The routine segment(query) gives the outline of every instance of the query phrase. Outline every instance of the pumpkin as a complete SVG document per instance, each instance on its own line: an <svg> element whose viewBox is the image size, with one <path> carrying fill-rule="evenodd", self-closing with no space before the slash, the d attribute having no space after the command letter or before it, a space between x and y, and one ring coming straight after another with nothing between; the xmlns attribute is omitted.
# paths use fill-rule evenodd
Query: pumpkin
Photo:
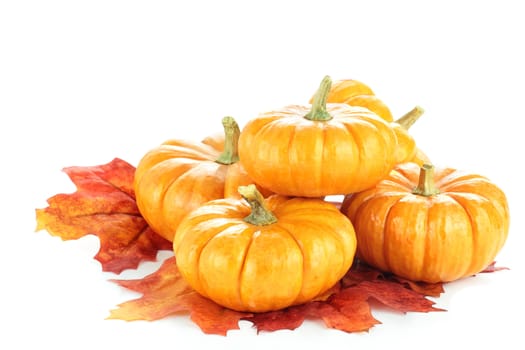
<svg viewBox="0 0 525 350"><path fill-rule="evenodd" d="M491 263L506 241L509 227L509 210L506 197L502 190L486 177L450 168L436 168L428 163L420 167L414 163L405 163L397 166L387 177L372 188L361 192L345 196L340 210L350 218L355 227L358 244L357 256L365 262L380 269L414 281L435 282L448 282L478 273Z"/></svg>
<svg viewBox="0 0 525 350"><path fill-rule="evenodd" d="M408 132L410 127L424 112L422 108L417 106L403 116L394 121L393 116L388 106L382 100L378 98L370 87L362 82L354 79L342 79L334 82L331 86L327 99L327 103L345 103L352 106L358 106L366 108L375 113L386 121L391 122L398 138L397 157L397 163L409 162L410 161L415 162L421 165L429 161L427 155L417 147L414 139ZM312 96L310 102L314 101Z"/></svg>
<svg viewBox="0 0 525 350"><path fill-rule="evenodd" d="M409 129L419 118L425 111L419 106L417 106L395 121L391 123L391 125L395 132L397 138L396 159L397 163L413 162L422 165L430 162L428 156L421 150L417 147L415 139L408 133Z"/></svg>
<svg viewBox="0 0 525 350"><path fill-rule="evenodd" d="M221 136L215 135L209 136L199 143L178 139L169 140L152 149L143 156L136 169L134 183L137 205L142 215L151 228L166 239L172 241L178 224L184 215L201 204L210 200L231 196L240 198L237 189L239 185L244 185L253 183L238 160L237 147L240 129L233 117L224 117L223 122L224 132ZM267 196L269 192L261 188Z"/></svg>
<svg viewBox="0 0 525 350"><path fill-rule="evenodd" d="M326 104L326 100L332 80L327 76L322 80L312 106L292 105L261 114L247 123L243 129L239 138L239 156L249 176L257 183L273 192L290 196L317 197L350 193L363 190L373 185L389 173L396 162L396 135L390 124L379 117L374 113L363 107L354 107L341 103Z"/></svg>
<svg viewBox="0 0 525 350"><path fill-rule="evenodd" d="M352 264L356 248L355 232L351 223L335 206L320 199L308 198L291 198L275 194L265 199L253 184L238 188L244 199L225 198L208 202L188 214L179 225L173 243L178 268L183 277L197 292L221 305L234 310L253 312L265 312L307 302L326 292L342 278Z"/></svg>
<svg viewBox="0 0 525 350"><path fill-rule="evenodd" d="M375 113L385 120L391 122L394 120L391 112L389 108L382 100L378 98L369 86L360 81L352 79L342 79L334 82L331 86L327 99L327 103L345 103L352 106L357 106L364 107ZM310 101L311 103L313 100L313 96Z"/></svg>

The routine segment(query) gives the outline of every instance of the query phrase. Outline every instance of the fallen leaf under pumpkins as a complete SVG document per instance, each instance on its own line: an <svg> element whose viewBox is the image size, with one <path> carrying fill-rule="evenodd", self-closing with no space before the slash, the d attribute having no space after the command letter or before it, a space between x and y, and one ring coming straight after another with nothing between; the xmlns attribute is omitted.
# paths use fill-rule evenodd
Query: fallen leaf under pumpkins
<svg viewBox="0 0 525 350"><path fill-rule="evenodd" d="M441 311L429 297L437 297L444 292L442 284L418 283L376 270L356 260L346 275L327 293L308 303L276 311L261 313L247 313L234 311L223 307L199 295L183 280L176 266L176 257L172 256L166 259L157 271L140 279L130 280L112 279L118 285L142 294L139 298L121 303L116 309L110 311L109 319L152 321L175 315L188 314L193 322L199 326L204 333L226 335L229 330L239 329L239 320L251 321L258 332L297 328L307 319L320 319L328 327L347 332L357 332L366 331L381 322L373 317L371 299L393 310L403 313ZM88 167L68 167L63 170L76 186L78 191L70 194L58 194L48 199L49 207L36 210L37 231L44 230L65 240L78 239L88 234L95 234L100 240L100 249L95 257L101 264L103 270L118 274L126 269L135 269L143 261L154 261L159 250L171 250L171 243L158 235L148 227L137 208L133 188L134 167L121 159L117 158L106 164ZM502 269L493 263L483 272L494 272Z"/></svg>
<svg viewBox="0 0 525 350"><path fill-rule="evenodd" d="M58 194L48 199L48 208L36 210L37 231L45 229L52 235L67 240L78 239L88 234L94 234L99 238L101 247L95 258L100 262L104 271L119 273L126 269L135 269L143 261L154 261L159 250L172 250L172 244L152 231L142 217L137 207L133 187L135 167L120 159L116 158L107 164L88 167L68 167L63 170L76 186L78 191L70 194Z"/></svg>

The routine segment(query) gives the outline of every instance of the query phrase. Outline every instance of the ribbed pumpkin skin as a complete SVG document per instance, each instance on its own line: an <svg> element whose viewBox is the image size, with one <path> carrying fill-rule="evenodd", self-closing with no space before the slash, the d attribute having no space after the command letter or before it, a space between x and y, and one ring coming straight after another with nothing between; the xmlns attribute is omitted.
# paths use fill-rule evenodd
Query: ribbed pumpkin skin
<svg viewBox="0 0 525 350"><path fill-rule="evenodd" d="M352 79L341 79L333 82L330 91L328 95L327 102L332 103L345 103L352 106L358 106L366 108L375 113L386 121L391 122L398 138L397 155L397 163L412 162L422 165L430 160L421 150L416 147L416 143L413 137L409 134L407 129L395 123L393 116L388 106L382 100L378 98L370 87L362 82Z"/></svg>
<svg viewBox="0 0 525 350"><path fill-rule="evenodd" d="M177 227L183 216L200 205L210 200L232 196L239 198L237 190L239 185L245 185L253 182L239 162L230 165L220 164L215 161L223 150L224 136L216 136L205 139L199 143L182 140L169 140L146 153L137 166L134 181L135 193L138 207L142 215L152 229L165 238L172 241Z"/></svg>
<svg viewBox="0 0 525 350"><path fill-rule="evenodd" d="M330 288L342 278L352 264L356 248L355 232L351 223L335 206L318 199L289 198L274 194L266 199L266 205L278 219L276 223L260 226L248 223L242 219L251 213L249 205L243 200L228 199L216 200L205 204L189 214L179 225L173 245L178 267L183 277L200 294L226 307L239 311L260 312L280 309L309 301Z"/></svg>
<svg viewBox="0 0 525 350"><path fill-rule="evenodd" d="M313 121L303 117L309 112L309 107L296 105L261 114L246 124L239 138L239 156L249 176L257 183L275 193L292 196L315 197L350 193L363 190L373 185L389 173L395 164L397 141L395 133L390 125L375 114L362 107L352 107L345 104L328 104L325 109L333 118L326 121Z"/></svg>
<svg viewBox="0 0 525 350"><path fill-rule="evenodd" d="M354 106L364 107L375 113L386 121L391 122L394 120L391 112L388 106L374 94L373 90L367 85L359 81L351 79L341 79L333 82L327 100L328 103L343 103Z"/></svg>
<svg viewBox="0 0 525 350"><path fill-rule="evenodd" d="M509 227L509 211L505 194L494 184L484 177L474 174L463 173L453 169L435 169L434 180L440 193L428 197L411 193L418 184L420 167L412 162L396 166L389 176L372 188L362 192L346 196L340 210L351 219L355 227L358 243L358 257L369 264L383 270L414 281L437 282L448 282L478 273L491 263L506 241Z"/></svg>

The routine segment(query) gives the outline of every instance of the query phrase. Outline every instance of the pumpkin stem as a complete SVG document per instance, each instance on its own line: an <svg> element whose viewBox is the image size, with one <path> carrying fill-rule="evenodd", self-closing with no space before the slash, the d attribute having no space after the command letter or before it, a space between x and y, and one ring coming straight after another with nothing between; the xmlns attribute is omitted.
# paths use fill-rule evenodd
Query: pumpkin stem
<svg viewBox="0 0 525 350"><path fill-rule="evenodd" d="M265 200L261 193L259 192L254 184L251 184L246 186L239 186L238 191L243 198L248 202L251 208L251 213L247 216L243 220L254 225L260 226L267 225L277 222L277 219L273 213L267 208L265 204Z"/></svg>
<svg viewBox="0 0 525 350"><path fill-rule="evenodd" d="M311 110L303 117L309 120L316 121L327 121L333 118L327 111L326 108L327 99L331 88L332 82L331 78L329 76L325 76L322 81L319 88L313 97Z"/></svg>
<svg viewBox="0 0 525 350"><path fill-rule="evenodd" d="M421 166L419 178L418 185L411 193L424 196L431 196L435 195L439 193L439 189L435 186L434 177L434 166L430 164L424 164Z"/></svg>
<svg viewBox="0 0 525 350"><path fill-rule="evenodd" d="M239 161L238 148L238 141L240 134L240 129L237 123L233 117L227 116L222 119L222 123L224 128L225 139L224 144L224 149L220 156L216 160L216 162L227 165L235 163Z"/></svg>
<svg viewBox="0 0 525 350"><path fill-rule="evenodd" d="M400 125L405 129L408 130L419 118L424 112L423 108L419 106L414 107L414 108L398 119L394 122Z"/></svg>

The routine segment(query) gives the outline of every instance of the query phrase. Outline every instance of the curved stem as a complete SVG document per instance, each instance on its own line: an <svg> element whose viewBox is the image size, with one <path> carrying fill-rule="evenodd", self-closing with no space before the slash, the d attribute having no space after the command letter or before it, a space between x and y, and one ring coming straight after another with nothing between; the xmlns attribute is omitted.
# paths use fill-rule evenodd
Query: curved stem
<svg viewBox="0 0 525 350"><path fill-rule="evenodd" d="M220 156L216 160L216 162L227 165L235 163L239 161L238 148L238 141L240 134L240 129L237 123L233 117L227 116L222 119L222 123L224 128L225 139L224 144L224 149Z"/></svg>
<svg viewBox="0 0 525 350"><path fill-rule="evenodd" d="M421 166L419 178L418 185L411 193L424 196L432 196L437 194L441 191L435 186L434 177L434 166L430 164L424 164Z"/></svg>
<svg viewBox="0 0 525 350"><path fill-rule="evenodd" d="M251 208L251 213L247 216L243 220L254 225L260 226L267 225L277 222L277 219L273 213L267 208L265 204L265 200L261 193L258 191L255 185L251 184L246 186L239 186L238 191L243 198L247 201Z"/></svg>
<svg viewBox="0 0 525 350"><path fill-rule="evenodd" d="M329 76L325 76L321 82L319 88L315 94L312 101L312 107L309 113L304 116L304 118L314 121L326 121L332 119L332 116L327 112L326 107L327 99L331 88L332 82L331 78Z"/></svg>
<svg viewBox="0 0 525 350"><path fill-rule="evenodd" d="M414 107L414 108L398 119L394 122L400 125L405 129L408 130L419 118L424 113L424 109L419 106Z"/></svg>

